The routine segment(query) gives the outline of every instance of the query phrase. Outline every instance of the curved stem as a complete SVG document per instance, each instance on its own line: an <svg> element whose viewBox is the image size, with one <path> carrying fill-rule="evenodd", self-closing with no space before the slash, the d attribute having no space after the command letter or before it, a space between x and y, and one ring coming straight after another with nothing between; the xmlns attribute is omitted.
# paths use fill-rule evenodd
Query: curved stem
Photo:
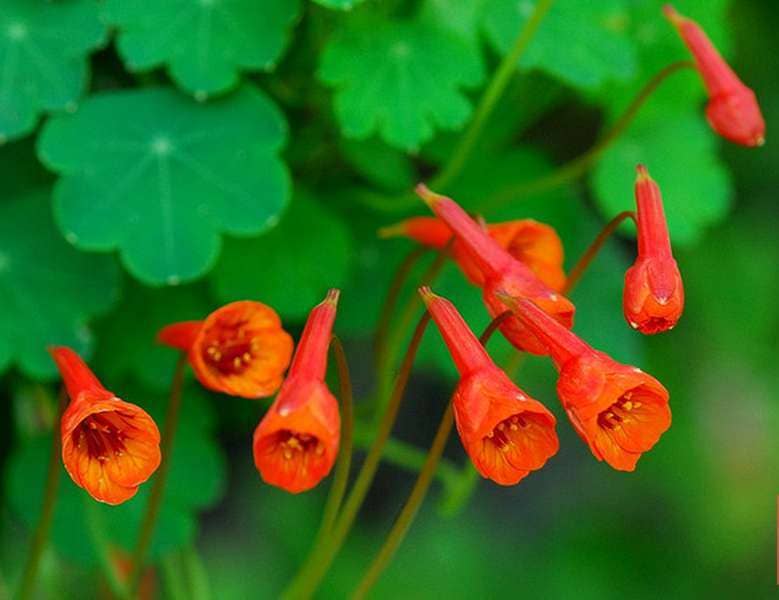
<svg viewBox="0 0 779 600"><path fill-rule="evenodd" d="M421 300L418 294L414 293L409 299L396 322L393 335L389 339L383 361L379 366L377 390L379 399L387 398L387 392L390 385L390 377L392 372L393 360L398 351L414 318L416 311ZM448 255L452 240L438 252L435 259L421 277L419 286L431 285L438 276L445 265Z"/></svg>
<svg viewBox="0 0 779 600"><path fill-rule="evenodd" d="M25 600L31 597L34 590L39 563L47 542L53 519L60 479L60 468L61 438L59 430L59 423L67 402L66 392L64 386L60 390L58 396L58 406L52 434L43 500L40 517L36 526L22 576L18 596L21 600Z"/></svg>
<svg viewBox="0 0 779 600"><path fill-rule="evenodd" d="M593 241L569 273L562 291L566 295L574 288L607 240L626 219L631 218L635 220L636 216L634 211L623 211L606 224Z"/></svg>
<svg viewBox="0 0 779 600"><path fill-rule="evenodd" d="M130 572L129 583L130 592L134 595L139 583L161 506L170 463L172 449L179 418L184 370L187 361L186 354L182 352L175 367L167 410L164 423L161 445L162 460L152 486L145 513L141 524L139 536L132 559L132 568Z"/></svg>
<svg viewBox="0 0 779 600"><path fill-rule="evenodd" d="M672 75L677 72L687 68L694 68L694 64L690 61L678 61L668 65L656 74L644 86L625 111L607 132L589 150L550 173L533 180L520 183L504 190L493 196L479 208L484 211L493 210L516 198L529 196L552 189L579 177L593 164L599 159L602 155L627 129L646 102L660 85Z"/></svg>
<svg viewBox="0 0 779 600"><path fill-rule="evenodd" d="M397 377L390 399L376 433L374 441L331 532L318 546L314 547L304 566L284 593L283 598L308 598L312 596L343 544L372 482L380 462L383 449L394 425L415 358L424 333L430 319L429 313L425 312L418 322Z"/></svg>
<svg viewBox="0 0 779 600"><path fill-rule="evenodd" d="M428 250L422 246L417 246L409 252L398 267L392 280L378 320L374 340L374 351L377 368L381 368L384 363L387 347L387 336L389 329L392 315L398 302L403 285L416 264Z"/></svg>
<svg viewBox="0 0 779 600"><path fill-rule="evenodd" d="M532 13L519 32L511 50L501 61L486 89L483 93L469 125L445 166L430 184L433 189L445 189L462 170L471 154L483 128L498 101L503 94L513 75L520 59L543 19L551 7L553 0L540 0L536 4Z"/></svg>
<svg viewBox="0 0 779 600"><path fill-rule="evenodd" d="M450 399L422 468L410 494L379 552L358 585L353 595L353 599L362 599L377 580L390 561L395 552L402 542L412 523L425 497L433 478L447 442L454 422L452 403ZM510 310L502 313L492 320L478 340L485 346L500 324L511 314Z"/></svg>
<svg viewBox="0 0 779 600"><path fill-rule="evenodd" d="M331 349L334 354L339 375L342 423L341 428L341 444L340 453L324 510L321 524L313 545L314 547L318 546L321 542L331 531L344 496L349 477L353 448L353 395L350 374L346 355L342 344L339 338L333 334L331 341Z"/></svg>

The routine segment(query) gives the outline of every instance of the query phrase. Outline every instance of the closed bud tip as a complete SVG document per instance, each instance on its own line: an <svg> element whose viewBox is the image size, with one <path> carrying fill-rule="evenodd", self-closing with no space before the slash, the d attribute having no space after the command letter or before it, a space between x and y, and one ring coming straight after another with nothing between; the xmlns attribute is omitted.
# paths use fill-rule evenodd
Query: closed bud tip
<svg viewBox="0 0 779 600"><path fill-rule="evenodd" d="M415 188L416 193L430 208L434 208L436 204L446 197L432 191L423 183L419 183Z"/></svg>
<svg viewBox="0 0 779 600"><path fill-rule="evenodd" d="M431 302L433 302L438 296L433 292L429 286L423 286L418 289L418 291L424 302L426 306L429 306Z"/></svg>
<svg viewBox="0 0 779 600"><path fill-rule="evenodd" d="M676 26L681 25L685 18L670 4L665 4L662 9L664 14L669 21Z"/></svg>
<svg viewBox="0 0 779 600"><path fill-rule="evenodd" d="M637 177L636 178L636 182L640 182L652 180L645 165L639 163L636 168Z"/></svg>
<svg viewBox="0 0 779 600"><path fill-rule="evenodd" d="M332 288L328 290L324 303L330 304L336 307L340 296L340 289Z"/></svg>

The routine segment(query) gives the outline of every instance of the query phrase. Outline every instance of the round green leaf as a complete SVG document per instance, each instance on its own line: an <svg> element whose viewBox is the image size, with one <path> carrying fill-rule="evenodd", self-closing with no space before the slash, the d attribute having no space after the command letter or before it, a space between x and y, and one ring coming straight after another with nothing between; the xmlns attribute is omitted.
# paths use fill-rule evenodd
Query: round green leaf
<svg viewBox="0 0 779 600"><path fill-rule="evenodd" d="M350 10L365 0L312 0L316 3L322 6L333 9L340 10Z"/></svg>
<svg viewBox="0 0 779 600"><path fill-rule="evenodd" d="M55 215L68 240L84 249L102 251L119 249L122 260L132 274L151 285L176 284L205 274L218 256L221 232L246 235L261 233L274 225L287 200L289 185L287 172L277 153L286 137L286 124L276 106L259 91L248 86L227 98L203 105L165 88L106 93L90 97L74 115L58 117L48 122L39 141L39 156L62 176L55 189Z"/></svg>
<svg viewBox="0 0 779 600"><path fill-rule="evenodd" d="M319 72L320 79L336 89L335 110L343 132L348 137L364 139L376 131L391 145L408 150L415 150L433 136L435 128L456 129L465 124L472 107L460 88L477 85L484 79L480 58L472 52L467 42L451 32L428 23L402 23L382 21L343 31L329 42L322 56Z"/></svg>
<svg viewBox="0 0 779 600"><path fill-rule="evenodd" d="M579 0L556 0L542 21L519 64L521 68L542 70L573 86L587 90L596 89L609 80L624 80L633 76L636 66L636 51L628 30L629 14L625 0L599 0L595 2L583 2ZM537 0L488 0L484 16L484 25L488 38L498 51L506 53L511 49L518 34L533 13Z"/></svg>
<svg viewBox="0 0 779 600"><path fill-rule="evenodd" d="M224 302L248 298L260 300L272 306L285 318L302 321L314 305L321 301L329 288L342 286L349 270L352 248L352 241L348 230L341 220L323 208L321 204L299 193L280 223L274 230L263 236L252 240L229 240L225 245L222 258L213 273L212 279L215 295Z"/></svg>
<svg viewBox="0 0 779 600"><path fill-rule="evenodd" d="M13 361L30 377L49 378L57 372L46 350L47 345L60 344L71 346L81 353L89 353L93 338L86 324L90 317L108 310L118 298L119 284L118 269L110 257L86 255L75 250L62 239L51 220L48 190L43 189L20 196L13 200L0 202L0 329L0 372Z"/></svg>
<svg viewBox="0 0 779 600"><path fill-rule="evenodd" d="M299 0L230 0L226 1L208 0L106 0L105 11L107 20L119 28L118 49L127 67L133 71L143 71L165 64L177 83L200 99L205 99L207 95L226 90L236 85L242 70L270 70L279 59L288 42L288 32L299 11Z"/></svg>
<svg viewBox="0 0 779 600"><path fill-rule="evenodd" d="M4 0L0 6L0 143L23 135L33 129L40 113L50 110L72 109L86 86L88 67L86 57L89 51L100 46L105 41L105 27L98 18L98 4L93 0L71 0L64 2L32 2L28 0Z"/></svg>
<svg viewBox="0 0 779 600"><path fill-rule="evenodd" d="M642 114L626 133L609 149L596 168L593 181L597 204L609 218L621 211L635 209L633 190L636 164L643 163L662 190L665 210L672 239L675 244L692 244L699 239L704 228L723 219L728 212L731 203L732 185L728 171L717 156L715 136L709 129L702 116L693 109L684 111L648 111Z"/></svg>

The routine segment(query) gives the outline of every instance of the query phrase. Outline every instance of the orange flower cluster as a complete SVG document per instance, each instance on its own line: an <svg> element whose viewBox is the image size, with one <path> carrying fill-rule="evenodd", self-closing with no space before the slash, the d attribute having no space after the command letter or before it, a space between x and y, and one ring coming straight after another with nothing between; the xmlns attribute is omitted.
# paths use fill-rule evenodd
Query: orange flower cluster
<svg viewBox="0 0 779 600"><path fill-rule="evenodd" d="M566 287L562 241L551 226L527 219L487 225L474 219L452 199L436 194L420 183L416 191L436 216L412 218L381 230L383 237L405 236L425 246L446 250L468 280L481 289L486 309L508 341L521 351L550 357L558 371L557 392L568 419L596 458L619 470L633 471L641 455L651 449L671 424L668 392L657 380L637 368L619 363L571 333L576 306L561 293ZM328 351L340 292L332 289L322 303L312 309L293 359L293 342L274 309L257 301L227 303L202 320L170 324L159 332L159 342L184 352L199 382L210 390L247 398L264 398L279 393L253 433L254 465L264 481L294 494L313 488L331 471L339 450L340 422L338 402L325 383ZM555 416L537 400L528 396L494 363L452 304L424 286L419 291L461 375L452 400L456 423L463 446L479 473L501 485L513 485L544 465L559 449ZM121 400L105 388L87 366L70 348L57 347L50 349L71 400L61 419L62 460L73 481L98 501L117 505L133 497L161 464L160 433L153 419L141 407ZM672 251L660 190L644 166L638 166L636 184L637 259L625 274L623 313L630 326L646 335L673 329L685 306L682 279ZM663 10L690 50L710 98L705 112L713 129L726 138L751 147L764 143L765 124L753 92L740 81L695 22L667 7Z"/></svg>

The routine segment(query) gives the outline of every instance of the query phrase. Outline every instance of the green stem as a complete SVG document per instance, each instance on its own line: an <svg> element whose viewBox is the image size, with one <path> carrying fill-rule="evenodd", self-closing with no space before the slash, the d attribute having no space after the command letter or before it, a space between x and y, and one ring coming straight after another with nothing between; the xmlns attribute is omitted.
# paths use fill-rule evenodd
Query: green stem
<svg viewBox="0 0 779 600"><path fill-rule="evenodd" d="M570 271L561 293L568 295L577 284L607 240L626 219L631 218L635 220L636 217L634 211L623 211L606 224L576 264Z"/></svg>
<svg viewBox="0 0 779 600"><path fill-rule="evenodd" d="M84 514L87 530L93 547L97 555L99 563L111 592L114 596L123 600L128 600L132 597L119 574L113 561L108 543L103 533L104 527L98 504L85 494L83 498L84 506Z"/></svg>
<svg viewBox="0 0 779 600"><path fill-rule="evenodd" d="M316 590L343 544L369 489L379 465L384 447L394 425L418 349L430 318L429 313L425 312L418 323L397 376L391 396L377 430L375 439L364 461L360 471L330 534L322 543L315 547L301 570L283 594L283 598L310 598Z"/></svg>
<svg viewBox="0 0 779 600"><path fill-rule="evenodd" d="M386 443L382 460L404 470L417 473L422 469L426 456L426 452L412 444L390 437ZM454 489L459 484L459 467L447 459L442 458L436 471L436 476L444 487L448 489ZM368 424L363 427L357 427L355 431L355 446L361 448L369 448L373 442L375 434Z"/></svg>
<svg viewBox="0 0 779 600"><path fill-rule="evenodd" d="M454 422L452 405L449 401L440 423L421 471L405 504L379 552L358 585L352 597L356 600L364 598L367 593L377 580L390 561L395 552L402 542L412 523L426 495L440 459L448 440Z"/></svg>
<svg viewBox="0 0 779 600"><path fill-rule="evenodd" d="M184 370L187 360L186 353L181 353L175 368L171 386L170 396L164 423L161 445L162 461L153 482L145 513L141 524L139 536L132 559L132 566L129 579L129 590L134 594L138 587L149 547L151 543L162 503L163 495L170 465L170 456L178 424L180 411Z"/></svg>
<svg viewBox="0 0 779 600"><path fill-rule="evenodd" d="M421 257L426 253L427 249L421 246L417 246L405 257L395 272L379 317L374 338L374 354L378 370L384 364L387 348L387 339L392 315L398 302L403 286L409 275Z"/></svg>
<svg viewBox="0 0 779 600"><path fill-rule="evenodd" d="M520 59L551 6L554 0L538 0L532 13L519 32L511 50L501 61L486 89L482 95L473 117L466 131L460 139L458 144L446 165L434 179L431 184L432 189L445 189L456 177L462 170L470 156L484 126L515 72Z"/></svg>
<svg viewBox="0 0 779 600"><path fill-rule="evenodd" d="M379 552L358 585L353 595L353 599L363 599L386 567L408 531L426 495L448 440L454 420L451 399L442 418L420 473L410 494ZM504 320L511 315L511 311L507 310L496 317L491 321L480 337L479 342L485 347L493 334Z"/></svg>
<svg viewBox="0 0 779 600"><path fill-rule="evenodd" d="M529 181L523 182L507 188L493 196L479 208L485 212L492 211L509 202L518 198L529 196L553 189L579 177L587 171L603 154L627 129L646 102L660 85L672 75L677 72L687 68L694 68L694 64L690 61L678 61L667 66L657 73L640 91L625 111L603 137L585 153L570 161L551 173Z"/></svg>
<svg viewBox="0 0 779 600"><path fill-rule="evenodd" d="M31 597L35 586L37 573L41 558L47 542L53 519L60 479L60 468L61 438L59 428L60 420L65 408L67 400L66 392L63 385L58 395L58 404L57 415L53 426L42 509L34 533L24 569L18 594L18 598L25 600Z"/></svg>
<svg viewBox="0 0 779 600"><path fill-rule="evenodd" d="M353 395L350 374L346 355L342 344L339 338L333 334L331 341L331 349L334 353L339 376L342 421L341 432L341 448L333 479L326 502L320 527L313 545L315 547L321 544L331 531L343 499L348 482L353 450Z"/></svg>

